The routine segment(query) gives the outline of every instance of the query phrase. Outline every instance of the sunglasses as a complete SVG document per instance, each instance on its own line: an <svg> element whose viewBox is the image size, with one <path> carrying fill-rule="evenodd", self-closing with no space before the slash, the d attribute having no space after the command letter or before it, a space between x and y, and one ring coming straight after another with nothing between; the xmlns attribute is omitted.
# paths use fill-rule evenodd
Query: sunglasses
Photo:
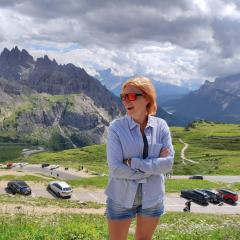
<svg viewBox="0 0 240 240"><path fill-rule="evenodd" d="M134 101L136 100L138 96L143 96L143 94L139 93L128 93L126 94L120 94L120 97L122 101L127 101L125 100Z"/></svg>

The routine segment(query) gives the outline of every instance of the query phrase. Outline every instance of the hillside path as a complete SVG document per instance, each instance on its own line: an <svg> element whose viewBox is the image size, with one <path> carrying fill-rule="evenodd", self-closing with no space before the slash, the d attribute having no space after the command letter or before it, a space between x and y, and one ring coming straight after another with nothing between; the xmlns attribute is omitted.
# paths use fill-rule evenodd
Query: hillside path
<svg viewBox="0 0 240 240"><path fill-rule="evenodd" d="M180 156L181 156L182 162L183 164L187 164L186 163L185 161L192 162L190 163L198 164L199 162L189 159L188 160L185 156L185 152L187 149L189 145L190 144L185 143L181 138L179 138L179 142L185 145L184 146L183 148L182 148Z"/></svg>

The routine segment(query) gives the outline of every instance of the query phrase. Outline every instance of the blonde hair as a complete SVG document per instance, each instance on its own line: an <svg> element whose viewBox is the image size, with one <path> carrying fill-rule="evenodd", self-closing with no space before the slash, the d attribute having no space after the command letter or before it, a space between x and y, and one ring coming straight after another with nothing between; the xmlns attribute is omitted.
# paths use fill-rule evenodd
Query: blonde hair
<svg viewBox="0 0 240 240"><path fill-rule="evenodd" d="M147 113L150 115L155 115L157 110L157 102L156 97L157 99L156 92L156 91L150 79L140 76L141 77L137 77L130 79L122 85L122 91L128 86L133 86L137 88L148 98L149 102L147 106Z"/></svg>

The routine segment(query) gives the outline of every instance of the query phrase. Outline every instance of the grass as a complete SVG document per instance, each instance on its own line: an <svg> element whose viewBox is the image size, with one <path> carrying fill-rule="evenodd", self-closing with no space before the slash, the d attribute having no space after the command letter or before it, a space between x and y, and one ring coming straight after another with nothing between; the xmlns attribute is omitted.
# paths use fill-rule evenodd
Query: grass
<svg viewBox="0 0 240 240"><path fill-rule="evenodd" d="M0 181L3 180L7 181L16 180L28 181L37 182L41 182L46 183L50 181L55 180L55 178L49 177L45 177L30 175L2 175L4 176L0 176ZM1 170L0 172L1 174Z"/></svg>
<svg viewBox="0 0 240 240"><path fill-rule="evenodd" d="M237 188L233 185L224 183L220 183L212 182L206 180L202 180L184 179L167 179L165 182L166 193L167 191L168 193L175 192L179 192L183 189L187 189L204 188L212 189L223 188L223 187L226 188L236 189Z"/></svg>
<svg viewBox="0 0 240 240"><path fill-rule="evenodd" d="M72 149L58 152L44 152L36 154L34 154L26 158L19 159L16 161L22 161L30 163L44 163L46 162L52 164L57 164L66 167L72 167L78 169L82 166L87 169L91 171L103 173L107 173L108 169L106 160L106 156L105 145L94 145L90 146L76 149Z"/></svg>
<svg viewBox="0 0 240 240"><path fill-rule="evenodd" d="M71 186L76 187L80 186L85 188L90 187L102 188L102 189L106 188L108 180L108 177L106 176L102 176L100 177L94 177L90 178L80 179L67 180L67 181Z"/></svg>
<svg viewBox="0 0 240 240"><path fill-rule="evenodd" d="M190 175L194 174L213 175L240 175L240 163L239 159L240 153L240 125L235 124L218 124L202 122L191 124L193 125L188 130L178 127L172 127L171 130L173 137L173 141L175 152L175 160L173 170L173 175ZM20 156L20 149L18 145L15 145L17 149L14 149L14 145L4 145L0 145L0 161L6 160L11 158L18 162L22 161L32 163L41 163L45 162L53 164L58 164L67 167L73 167L78 169L82 166L90 171L102 173L108 173L108 168L106 158L106 145L94 145L82 148L68 150L57 152L44 152L32 155L26 158L13 159ZM198 164L191 163L186 161L186 164L183 164L180 155L183 144L179 142L180 137L185 142L189 144L189 146L185 153L186 158L196 161Z"/></svg>
<svg viewBox="0 0 240 240"><path fill-rule="evenodd" d="M87 240L100 240L108 239L108 236L106 220L104 216L94 215L70 215L58 214L43 216L28 216L20 213L15 215L8 215L0 214L0 233L1 231L0 240L9 240L11 239L26 240L30 239L35 240L39 239L54 240L78 240L82 239ZM217 215L185 213L168 213L161 218L161 222L158 226L153 238L153 240L163 239L166 240L198 240L202 239L209 240L238 239L240 234L239 223L240 219L240 215L229 215L224 217ZM134 240L133 234L135 230L135 221L133 221L130 228L129 240Z"/></svg>
<svg viewBox="0 0 240 240"><path fill-rule="evenodd" d="M202 122L204 121L195 123L187 130L183 128L175 127L171 128L174 146L176 152L175 157L175 162L173 170L173 173L177 175L192 174L215 175L240 175L240 164L239 160L240 150L240 125L234 124L219 124L208 122ZM190 145L189 146L185 153L186 158L199 162L198 164L187 163L186 165L182 164L182 160L180 154L183 144L179 142L179 138Z"/></svg>
<svg viewBox="0 0 240 240"><path fill-rule="evenodd" d="M30 196L14 195L15 196L9 195L0 195L0 201L1 203L14 204L18 204L30 206L43 207L52 207L57 208L55 207L66 208L93 208L98 209L104 207L105 205L99 203L93 202L83 202L75 201L68 199L56 198L58 199L51 199L42 197L34 198Z"/></svg>
<svg viewBox="0 0 240 240"><path fill-rule="evenodd" d="M0 218L1 223L0 230L1 234L0 236L0 240L8 240L17 238L19 240L35 240L39 239L50 240L50 239L54 240L58 239L65 240L63 239L69 240L82 239L86 240L101 239L107 239L107 228L105 222L104 217L101 217L93 215L58 215L46 216L42 217L38 216L31 217L20 214L13 216L8 216L4 215Z"/></svg>

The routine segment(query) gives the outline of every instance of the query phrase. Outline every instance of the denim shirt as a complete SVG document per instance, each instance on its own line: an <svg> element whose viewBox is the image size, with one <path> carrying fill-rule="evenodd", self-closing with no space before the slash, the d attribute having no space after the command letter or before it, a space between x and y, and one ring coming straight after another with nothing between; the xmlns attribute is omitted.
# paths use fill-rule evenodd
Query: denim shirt
<svg viewBox="0 0 240 240"><path fill-rule="evenodd" d="M148 115L148 122L144 131L148 142L148 157L145 159L142 158L144 144L140 129L140 125L135 122L130 116L127 115L119 119L113 121L108 128L107 158L109 169L109 180L105 193L108 197L122 205L123 207L130 208L132 207L139 183L142 183L142 208L149 208L163 201L165 192L164 179L164 173L170 172L172 168L174 156L174 151L171 136L168 125L163 119ZM160 151L162 147L170 149L170 155L167 157L160 157ZM123 159L126 159L131 157L131 168L123 163Z"/></svg>

